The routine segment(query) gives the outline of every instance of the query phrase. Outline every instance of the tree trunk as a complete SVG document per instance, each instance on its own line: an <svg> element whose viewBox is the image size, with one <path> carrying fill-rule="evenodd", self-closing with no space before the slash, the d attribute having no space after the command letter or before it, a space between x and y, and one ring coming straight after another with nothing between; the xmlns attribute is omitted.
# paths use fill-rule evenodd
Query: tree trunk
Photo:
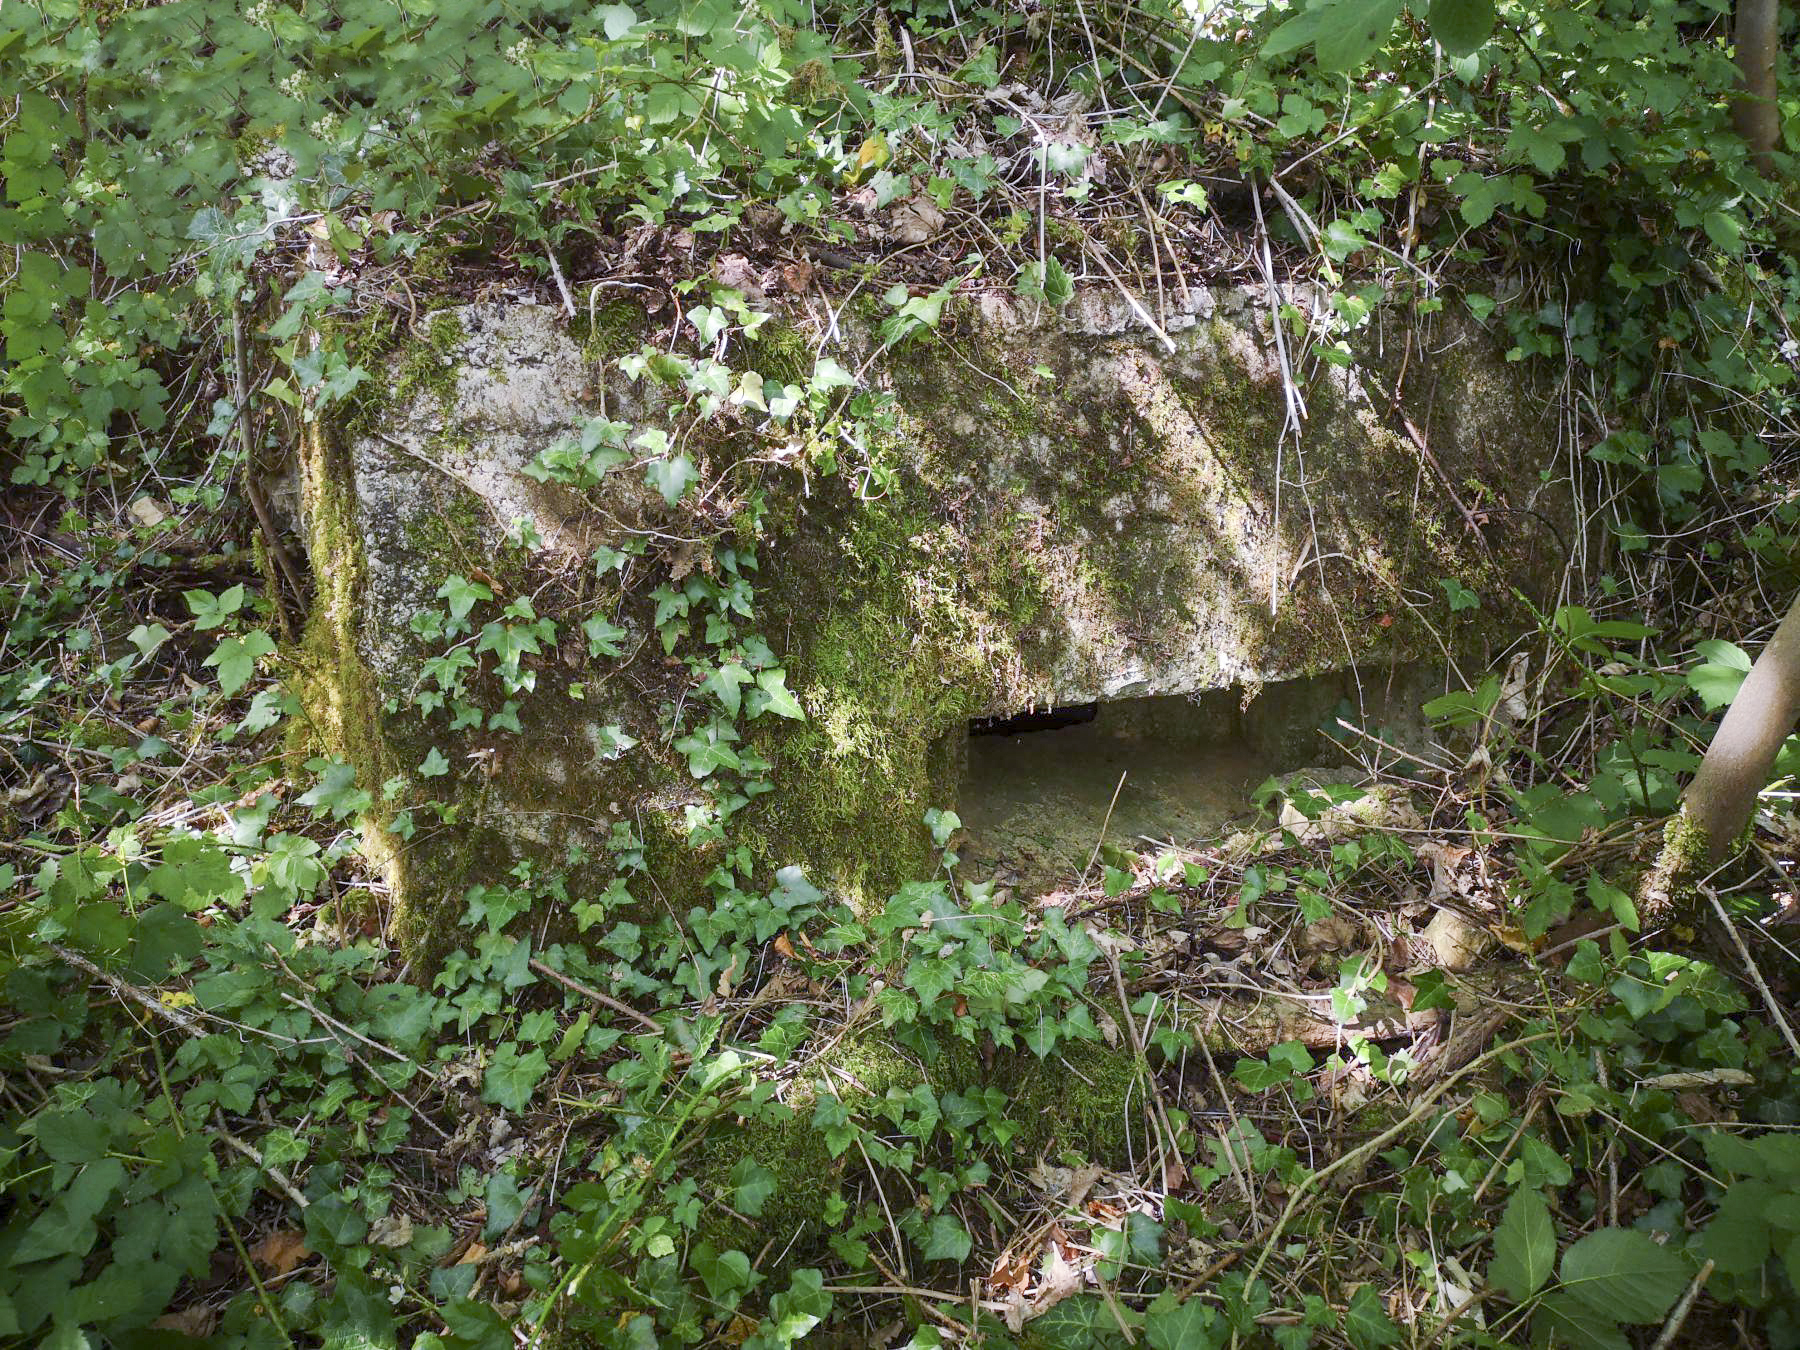
<svg viewBox="0 0 1800 1350"><path fill-rule="evenodd" d="M1722 862L1749 824L1759 792L1766 785L1779 748L1800 717L1800 596L1796 598L1772 638L1759 655L1719 727L1692 782L1684 794L1680 815L1669 825L1661 858L1639 896L1645 919L1659 922L1682 917L1683 897L1696 876Z"/></svg>
<svg viewBox="0 0 1800 1350"><path fill-rule="evenodd" d="M1764 178L1775 177L1772 152L1779 145L1780 131L1776 69L1778 50L1779 0L1737 0L1733 36L1740 77L1740 91L1733 104L1734 126L1750 148L1753 165Z"/></svg>

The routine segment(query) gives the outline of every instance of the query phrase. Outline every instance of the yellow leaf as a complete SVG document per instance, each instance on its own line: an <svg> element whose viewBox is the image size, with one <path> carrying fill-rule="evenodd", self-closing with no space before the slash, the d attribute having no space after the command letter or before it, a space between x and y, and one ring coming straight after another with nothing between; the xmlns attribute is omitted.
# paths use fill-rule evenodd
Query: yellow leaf
<svg viewBox="0 0 1800 1350"><path fill-rule="evenodd" d="M867 171L872 168L879 168L886 164L892 155L885 136L874 136L865 140L858 150L854 168L846 175L847 181L854 183Z"/></svg>

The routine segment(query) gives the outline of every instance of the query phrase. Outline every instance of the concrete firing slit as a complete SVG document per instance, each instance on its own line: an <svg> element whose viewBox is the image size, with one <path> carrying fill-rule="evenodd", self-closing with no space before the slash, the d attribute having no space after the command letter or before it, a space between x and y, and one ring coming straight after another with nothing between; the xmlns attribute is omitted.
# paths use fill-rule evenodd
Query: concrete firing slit
<svg viewBox="0 0 1800 1350"><path fill-rule="evenodd" d="M965 770L956 806L968 836L960 851L968 880L994 877L1028 895L1070 886L1088 860L1104 827L1107 843L1142 851L1153 841L1186 844L1220 838L1250 807L1251 792L1267 777L1317 761L1324 745L1317 731L1342 698L1341 677L1271 685L1243 712L1241 691L1228 688L1189 698L1175 696L1121 700L977 719L969 725Z"/></svg>

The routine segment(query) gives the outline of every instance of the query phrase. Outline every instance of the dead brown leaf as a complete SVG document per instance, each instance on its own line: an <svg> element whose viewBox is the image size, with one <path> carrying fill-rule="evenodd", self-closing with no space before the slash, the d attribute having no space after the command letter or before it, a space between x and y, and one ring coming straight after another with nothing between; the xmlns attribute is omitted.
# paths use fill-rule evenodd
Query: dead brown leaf
<svg viewBox="0 0 1800 1350"><path fill-rule="evenodd" d="M895 206L891 214L890 235L899 244L920 244L933 238L943 229L945 218L943 211L929 198L917 196Z"/></svg>
<svg viewBox="0 0 1800 1350"><path fill-rule="evenodd" d="M1330 915L1307 926L1299 936L1298 945L1301 951L1309 955L1340 952L1360 945L1363 931L1358 923L1344 915Z"/></svg>
<svg viewBox="0 0 1800 1350"><path fill-rule="evenodd" d="M167 1313L153 1320L150 1325L152 1329L170 1331L199 1340L209 1339L216 1328L219 1316L216 1311L203 1305L195 1305L177 1312Z"/></svg>
<svg viewBox="0 0 1800 1350"><path fill-rule="evenodd" d="M252 1247L249 1254L253 1260L271 1274L278 1276L286 1276L303 1260L312 1254L305 1242L303 1234L297 1230L276 1230Z"/></svg>
<svg viewBox="0 0 1800 1350"><path fill-rule="evenodd" d="M784 264L780 267L780 277L784 288L790 292L799 293L805 292L812 284L815 270L812 263L803 260Z"/></svg>
<svg viewBox="0 0 1800 1350"><path fill-rule="evenodd" d="M757 267L744 255L736 252L719 255L712 268L714 279L720 284L740 291L748 301L754 302L763 299L764 290Z"/></svg>

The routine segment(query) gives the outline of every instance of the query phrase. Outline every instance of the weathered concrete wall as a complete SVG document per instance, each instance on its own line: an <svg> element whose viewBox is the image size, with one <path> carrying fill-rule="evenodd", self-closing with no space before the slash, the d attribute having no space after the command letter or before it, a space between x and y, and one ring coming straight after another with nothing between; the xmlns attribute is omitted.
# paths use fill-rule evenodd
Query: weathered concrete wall
<svg viewBox="0 0 1800 1350"><path fill-rule="evenodd" d="M1244 292L1200 291L1169 326L1177 349L1167 354L1113 294L1082 294L1062 317L1032 316L998 295L950 308L937 335L885 355L850 336L832 354L896 396L899 420L876 450L897 472L880 493L723 436L702 454L714 482L735 454L787 463L756 470L767 498L754 614L809 717L804 723L757 722L748 741L770 761L777 788L738 818L764 867L793 863L852 900L876 897L927 861L923 809L952 804L965 719L1038 705L1261 685L1328 670L1439 658L1457 636L1438 579L1452 576L1484 598L1483 623L1504 628L1509 590L1561 567L1553 533L1514 515L1476 540L1411 442L1388 428L1391 388L1379 362L1315 377L1304 439L1282 443L1283 385L1261 308ZM492 879L523 855L566 871L576 889L604 883L564 864L570 847L597 858L620 820L644 838L649 866L633 890L680 908L717 856L688 846L685 819L703 795L664 733L690 682L650 631L648 592L709 562L710 543L631 472L584 493L535 481L523 471L537 453L595 413L630 423L655 411L598 359L638 343L570 332L551 309L479 305L436 317L429 337L396 353L383 399L309 445L306 474L313 566L327 579L309 643L319 677L309 703L341 710L320 727L372 785L400 779L381 815L421 793L457 802L456 819L396 842L390 859L404 930L421 942L444 926L468 881ZM1410 356L1407 387L1431 391L1431 407L1407 405L1464 498L1556 518L1538 470L1553 461L1549 423L1486 334L1437 334L1435 356ZM498 605L522 596L557 623L558 640L526 661L537 687L508 713L492 687L484 695L502 721L452 732L408 707L433 646L409 627L450 573L491 581ZM627 631L620 660L589 661L577 625L597 607ZM614 582L594 577L591 551L634 539L647 547ZM528 519L542 543L536 551L506 541L512 521ZM433 746L451 759L451 773L422 779L417 768ZM610 755L608 727L638 740L626 755Z"/></svg>

